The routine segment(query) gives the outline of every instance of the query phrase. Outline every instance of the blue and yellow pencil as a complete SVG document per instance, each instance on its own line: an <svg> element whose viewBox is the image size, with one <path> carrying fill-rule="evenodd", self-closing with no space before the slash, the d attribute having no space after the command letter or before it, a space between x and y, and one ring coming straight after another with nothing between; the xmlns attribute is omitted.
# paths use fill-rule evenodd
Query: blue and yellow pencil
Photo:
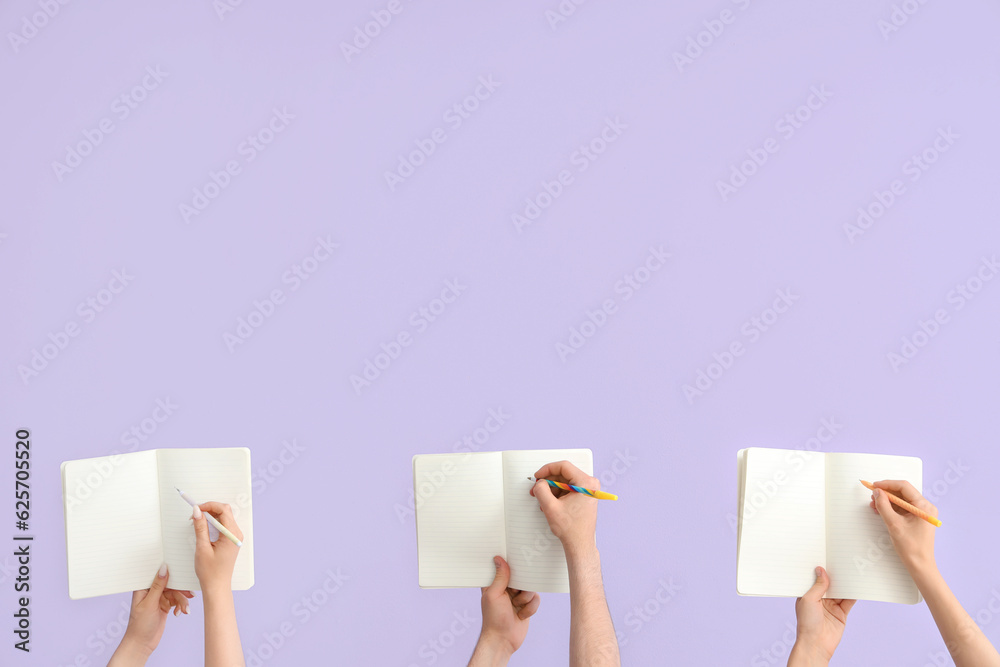
<svg viewBox="0 0 1000 667"><path fill-rule="evenodd" d="M572 491L596 498L597 499L618 500L618 496L613 494L597 490L592 490L582 487L568 484L548 479L544 479L552 487L568 491ZM528 477L529 480L536 481L534 477Z"/></svg>

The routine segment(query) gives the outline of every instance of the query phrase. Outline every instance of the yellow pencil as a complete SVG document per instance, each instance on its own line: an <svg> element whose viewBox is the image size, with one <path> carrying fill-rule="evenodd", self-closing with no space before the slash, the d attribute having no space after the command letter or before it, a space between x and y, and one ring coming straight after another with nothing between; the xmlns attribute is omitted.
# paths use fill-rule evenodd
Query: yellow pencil
<svg viewBox="0 0 1000 667"><path fill-rule="evenodd" d="M902 508L937 527L942 527L942 522L938 519L884 489L878 489L883 493L885 493L890 502ZM874 491L876 487L871 483L864 480L860 480L863 485L867 488Z"/></svg>

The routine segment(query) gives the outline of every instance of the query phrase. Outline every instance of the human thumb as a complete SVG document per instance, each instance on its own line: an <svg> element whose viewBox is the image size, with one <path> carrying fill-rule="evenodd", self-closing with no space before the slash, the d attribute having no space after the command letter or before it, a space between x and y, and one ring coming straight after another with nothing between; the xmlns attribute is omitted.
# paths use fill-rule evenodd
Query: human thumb
<svg viewBox="0 0 1000 667"><path fill-rule="evenodd" d="M159 600L162 593L165 590L169 576L167 564L163 563L160 567L152 583L149 588L147 595L142 600L153 600L155 604L159 604Z"/></svg>
<svg viewBox="0 0 1000 667"><path fill-rule="evenodd" d="M496 572L494 580L486 590L487 593L498 595L506 590L508 586L510 578L510 569L508 564L501 556L497 556L493 558L496 566Z"/></svg>
<svg viewBox="0 0 1000 667"><path fill-rule="evenodd" d="M815 602L821 600L829 588L830 580L828 575L824 568L818 566L815 570L816 576L816 580L812 587L802 596L802 599L811 602Z"/></svg>

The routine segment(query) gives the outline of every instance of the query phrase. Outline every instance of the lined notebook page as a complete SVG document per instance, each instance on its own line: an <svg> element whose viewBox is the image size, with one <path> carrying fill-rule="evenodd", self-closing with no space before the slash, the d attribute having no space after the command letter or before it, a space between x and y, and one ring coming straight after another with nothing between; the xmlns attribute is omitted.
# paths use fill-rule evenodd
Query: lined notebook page
<svg viewBox="0 0 1000 667"><path fill-rule="evenodd" d="M561 543L552 533L536 499L529 492L534 483L528 480L542 465L566 459L588 474L593 472L593 455L590 449L556 449L548 450L503 451L504 484L508 559L512 574L510 586L516 589L540 592L570 592L566 559Z"/></svg>
<svg viewBox="0 0 1000 667"><path fill-rule="evenodd" d="M920 491L922 476L922 463L919 458L883 455L831 453L827 455L826 483L827 493L827 536L828 568L831 578L831 587L826 597L870 600L913 604L922 600L919 592L892 545L883 521L869 506L871 492L858 480L907 479Z"/></svg>
<svg viewBox="0 0 1000 667"><path fill-rule="evenodd" d="M493 581L495 574L494 556L507 554L504 525L503 470L500 451L472 453L420 455L413 458L419 580L419 585L424 588L455 587L486 587Z"/></svg>
<svg viewBox="0 0 1000 667"><path fill-rule="evenodd" d="M163 560L155 452L148 451L66 462L63 467L63 483L69 590L70 599L125 592L149 587Z"/></svg>
<svg viewBox="0 0 1000 667"><path fill-rule="evenodd" d="M193 509L177 492L174 487L178 487L197 502L214 501L229 504L243 536L243 543L236 561L232 582L232 590L247 590L254 584L250 451L246 448L196 448L192 449L157 449L159 488L164 555L170 574L169 583L172 588L201 590L194 568L195 536L190 518Z"/></svg>
<svg viewBox="0 0 1000 667"><path fill-rule="evenodd" d="M815 582L814 568L818 565L826 566L826 533L824 525L824 459L821 454L805 451L762 448L748 448L745 453L745 475L742 526L738 548L737 589L741 595L800 596Z"/></svg>

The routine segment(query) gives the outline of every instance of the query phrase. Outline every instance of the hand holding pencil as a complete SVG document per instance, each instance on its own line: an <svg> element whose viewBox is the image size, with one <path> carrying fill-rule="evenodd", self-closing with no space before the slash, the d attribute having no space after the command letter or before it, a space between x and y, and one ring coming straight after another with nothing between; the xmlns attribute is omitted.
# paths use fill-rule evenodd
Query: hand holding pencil
<svg viewBox="0 0 1000 667"><path fill-rule="evenodd" d="M242 546L241 538L237 537L218 520L210 514L205 517L211 525L218 530L220 534L227 538L238 547ZM198 508L199 504L184 492L175 486L175 489L183 500L189 504L193 508ZM193 513L192 518L196 518Z"/></svg>
<svg viewBox="0 0 1000 667"><path fill-rule="evenodd" d="M914 570L934 566L934 547L935 525L940 525L937 508L923 497L910 483L904 480L882 480L872 484L873 493L870 505L880 516L884 522L897 553L912 575ZM916 511L907 510L898 504L900 502ZM898 502L891 501L890 496L894 496Z"/></svg>
<svg viewBox="0 0 1000 667"><path fill-rule="evenodd" d="M207 600L210 592L230 592L233 573L240 550L236 543L242 543L243 535L235 520L231 507L227 504L215 502L206 502L193 505L192 519L196 538L195 555L195 571ZM235 539L225 537L223 532L215 542L210 541L208 527L210 518L218 521Z"/></svg>
<svg viewBox="0 0 1000 667"><path fill-rule="evenodd" d="M886 496L891 503L937 527L941 526L942 522L927 512L909 503L895 495L886 491ZM863 485L874 492L876 490L876 486L865 480L860 480ZM875 497L873 493L873 508Z"/></svg>
<svg viewBox="0 0 1000 667"><path fill-rule="evenodd" d="M543 479L553 488L580 493L597 499L618 500L618 496L603 491L590 489L549 479ZM533 477L528 477L529 481L535 482L540 480Z"/></svg>
<svg viewBox="0 0 1000 667"><path fill-rule="evenodd" d="M551 481L563 484L596 491L600 489L600 480L587 474L568 461L560 461L543 465L534 475L536 481L529 491L538 501L541 510L544 514L553 533L562 543L568 555L595 547L595 535L598 503L592 498L581 492L563 490L558 485L552 486Z"/></svg>

